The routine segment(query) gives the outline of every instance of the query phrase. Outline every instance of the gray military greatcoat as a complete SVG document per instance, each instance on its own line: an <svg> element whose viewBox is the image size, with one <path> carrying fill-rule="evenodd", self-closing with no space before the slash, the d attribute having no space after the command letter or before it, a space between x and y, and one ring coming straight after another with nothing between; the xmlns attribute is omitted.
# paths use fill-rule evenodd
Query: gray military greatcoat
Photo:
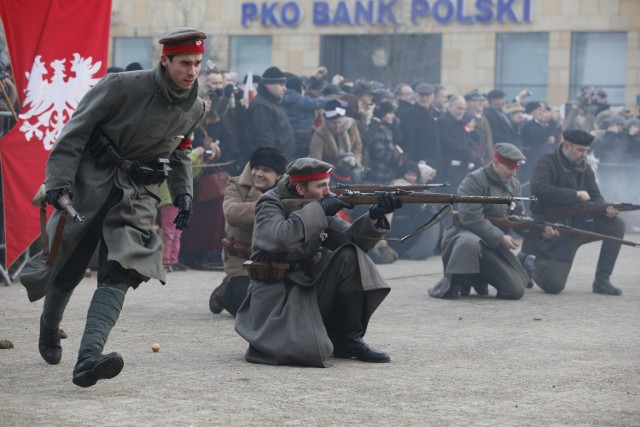
<svg viewBox="0 0 640 427"><path fill-rule="evenodd" d="M521 264L512 252L502 247L501 243L505 233L487 220L485 216L507 217L510 206L502 204L459 204L460 226L452 225L445 230L442 242L442 259L444 270L444 276L436 285L429 290L429 295L441 299L450 287L453 274L473 274L482 273L482 279L491 284L499 281L516 285L524 290L529 278ZM462 195L507 197L512 196L520 196L521 192L520 182L514 177L507 183L502 182L493 168L492 163L467 175L458 188L458 194ZM496 261L496 265L491 271L481 271L481 245L492 254ZM512 213L522 215L523 205L519 201Z"/></svg>
<svg viewBox="0 0 640 427"><path fill-rule="evenodd" d="M245 357L250 362L272 364L292 364L323 367L333 351L318 305L318 293L323 284L323 275L330 266L334 253L344 245L351 245L356 249L358 274L359 282L355 285L366 292L365 324L390 290L373 263L366 254L388 231L388 221L384 229L376 228L367 214L355 220L351 225L337 216L328 217L318 202L311 202L287 217L282 199L286 193L284 186L289 179L280 180L278 187L267 192L259 199L256 208L256 218L254 227L252 260L286 262L294 262L313 257L321 251L323 256L308 275L302 270L288 271L284 280L279 282L264 282L252 280L248 294L236 316L235 330L250 344Z"/></svg>
<svg viewBox="0 0 640 427"><path fill-rule="evenodd" d="M158 184L147 185L136 184L124 170L113 167L98 167L94 156L84 148L98 126L108 137L122 156L131 161L152 161L158 158L171 158L172 171L169 181L169 188L173 198L182 193L192 194L192 178L191 163L185 149L177 149L182 141L204 117L204 103L197 95L197 84L188 92L179 94L171 90L160 63L156 69L106 75L84 96L74 114L61 133L51 153L47 164L45 184L47 190L66 188L72 191L74 208L86 218L83 224L67 221L55 263L50 268L42 262L42 253L37 254L27 264L20 278L32 301L43 297L48 287L67 263L77 263L80 255L84 262L85 254L74 254L74 250L91 229L95 232L95 220L104 217L103 223L97 225L108 248L108 260L117 262L125 269L135 270L145 281L154 278L164 282L165 274L161 266L161 239L151 230L160 198ZM47 225L47 234L51 243L61 213L55 211ZM115 190L123 196L105 212L104 206ZM81 274L87 266L78 265Z"/></svg>

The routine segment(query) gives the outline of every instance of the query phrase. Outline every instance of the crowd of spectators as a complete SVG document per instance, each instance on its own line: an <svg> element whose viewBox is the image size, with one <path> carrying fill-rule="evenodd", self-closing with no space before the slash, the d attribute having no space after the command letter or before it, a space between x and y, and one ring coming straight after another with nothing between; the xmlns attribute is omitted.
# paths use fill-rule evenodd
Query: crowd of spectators
<svg viewBox="0 0 640 427"><path fill-rule="evenodd" d="M333 175L336 182L388 184L414 175L417 183L449 182L448 192L454 192L466 174L489 163L496 143L507 142L521 148L528 161L518 174L525 192L537 159L558 147L563 129L582 129L597 137L593 145L591 163L596 165L605 197L634 202L639 195L620 194L612 189L621 172L636 176L640 159L640 120L628 110L610 107L605 90L585 87L576 99L558 107L552 107L542 100L535 100L525 88L513 99L507 99L506 93L496 88L485 92L477 89L464 93L453 93L441 85L425 81L403 82L391 88L380 82L329 74L324 66L309 76L301 76L272 67L253 77L253 86L247 94L246 76L244 82L236 74L207 63L202 69L200 79L200 95L208 104L206 120L196 132L193 142L195 148L202 147L194 163L198 171L196 181L203 176L224 172L229 176L239 176L254 149L262 147L279 148L289 160L306 156L326 161L336 166ZM179 261L172 259L170 265L206 269L221 269L221 240L224 235L222 199L202 199L195 194L193 225L182 234ZM1 80L8 94L15 90L3 68ZM432 248L412 255L406 257L426 258L438 249ZM4 95L0 100L0 109L8 112L9 106ZM114 72L139 69L135 62L125 69L109 69Z"/></svg>

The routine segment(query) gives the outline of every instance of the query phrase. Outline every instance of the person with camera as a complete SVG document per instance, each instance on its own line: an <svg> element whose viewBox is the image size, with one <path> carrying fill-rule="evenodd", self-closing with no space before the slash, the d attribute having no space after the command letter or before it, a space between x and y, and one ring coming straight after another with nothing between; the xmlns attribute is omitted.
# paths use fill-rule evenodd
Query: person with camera
<svg viewBox="0 0 640 427"><path fill-rule="evenodd" d="M206 34L197 29L180 27L161 36L162 52L158 65L153 69L106 75L83 97L72 117L63 129L47 160L45 181L46 201L56 209L46 227L51 249L46 257L42 251L28 261L20 278L31 302L44 297L38 346L41 355L48 364L59 364L62 358L59 334L59 326L72 293L82 279L93 254L99 245L98 285L88 309L85 326L72 379L79 387L91 387L99 380L115 378L125 365L122 356L116 352L102 354L109 335L120 315L127 291L151 279L165 283L166 278L161 261L161 240L153 230L159 197L159 185L166 179L178 213L173 221L177 229L188 228L192 212L192 169L188 154L191 147L190 136L204 117L204 104L198 93L197 78L203 56ZM84 218L74 222L62 212L68 199Z"/></svg>
<svg viewBox="0 0 640 427"><path fill-rule="evenodd" d="M391 229L386 215L402 206L401 200L392 193L382 193L377 204L371 206L369 211L350 224L337 215L340 210L352 206L329 192L329 184L332 165L313 158L300 158L287 165L287 175L279 181L278 185L261 196L256 205L251 260L245 264L251 278L248 294L236 315L235 331L250 343L245 357L248 362L277 365L296 365L324 367L330 356L376 363L390 362L390 355L367 346L363 339L370 317L391 290L366 253ZM301 198L308 201L301 209Z"/></svg>

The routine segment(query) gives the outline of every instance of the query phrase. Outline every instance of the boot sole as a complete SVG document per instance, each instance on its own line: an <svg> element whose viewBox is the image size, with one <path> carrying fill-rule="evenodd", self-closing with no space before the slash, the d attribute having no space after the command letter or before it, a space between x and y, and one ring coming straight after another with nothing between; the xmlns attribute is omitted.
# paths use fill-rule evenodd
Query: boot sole
<svg viewBox="0 0 640 427"><path fill-rule="evenodd" d="M42 348L39 348L39 352L42 358L43 358L45 362L51 365L56 365L60 363L61 359L62 352L60 348L59 353L59 355L55 358L50 358L46 357L44 353Z"/></svg>
<svg viewBox="0 0 640 427"><path fill-rule="evenodd" d="M389 357L385 359L368 359L358 358L358 357L351 354L334 353L333 356L334 358L345 359L353 359L368 363L390 363L391 359Z"/></svg>
<svg viewBox="0 0 640 427"><path fill-rule="evenodd" d="M106 359L99 362L90 369L76 373L73 377L73 383L81 387L89 387L95 385L99 379L111 379L117 376L123 368L124 362L120 355L114 355L114 356Z"/></svg>

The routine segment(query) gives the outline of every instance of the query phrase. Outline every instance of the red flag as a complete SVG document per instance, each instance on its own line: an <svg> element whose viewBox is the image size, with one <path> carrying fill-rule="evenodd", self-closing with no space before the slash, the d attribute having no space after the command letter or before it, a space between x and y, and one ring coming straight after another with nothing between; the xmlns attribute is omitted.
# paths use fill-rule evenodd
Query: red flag
<svg viewBox="0 0 640 427"><path fill-rule="evenodd" d="M16 259L39 235L39 209L32 206L31 200L44 179L45 164L51 149L64 124L68 121L82 96L105 74L107 66L111 8L111 0L1 0L0 5L0 15L5 31L12 68L21 107L18 123L0 141L5 217L6 255L6 265L11 265Z"/></svg>

